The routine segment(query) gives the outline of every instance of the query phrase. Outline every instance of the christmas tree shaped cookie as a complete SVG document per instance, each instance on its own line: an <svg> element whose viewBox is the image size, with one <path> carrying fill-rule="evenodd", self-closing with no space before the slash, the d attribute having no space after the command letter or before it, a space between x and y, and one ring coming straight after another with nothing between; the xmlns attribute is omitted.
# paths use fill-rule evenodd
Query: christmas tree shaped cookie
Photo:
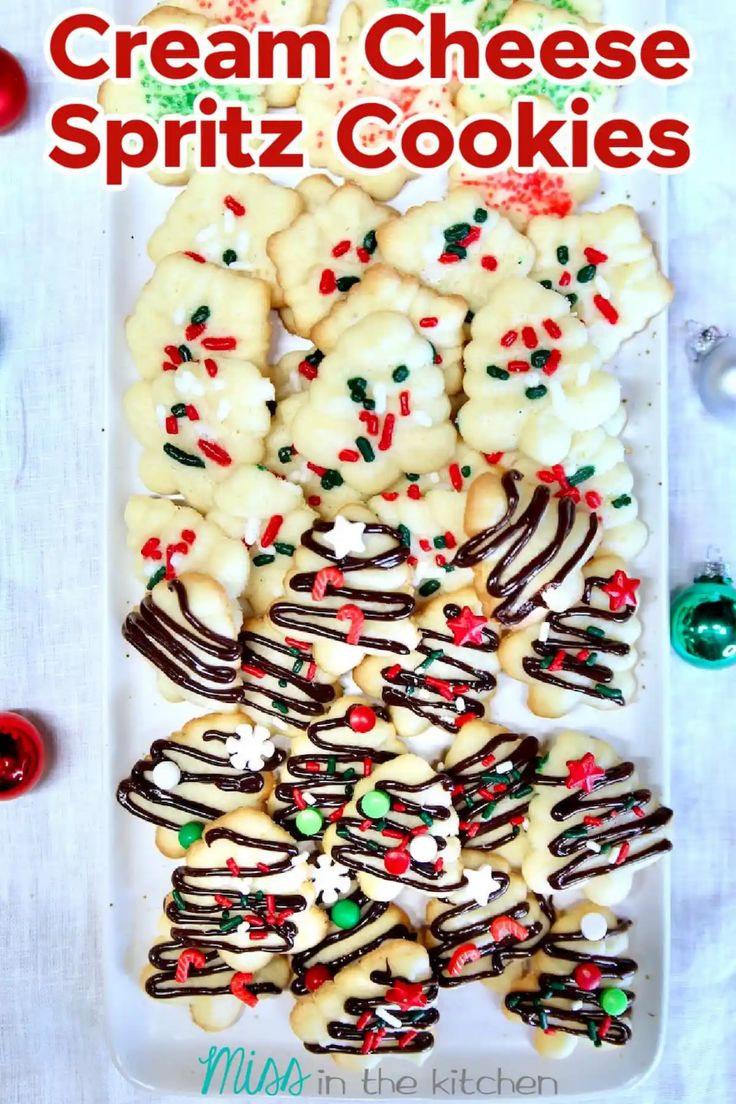
<svg viewBox="0 0 736 1104"><path fill-rule="evenodd" d="M582 596L584 585L582 569L595 552L601 540L598 516L582 510L569 498L557 498L549 485L526 479L516 470L501 474L486 473L475 480L469 491L464 527L471 538L458 549L453 561L457 567L475 567L475 585L486 612L506 628L522 627L543 620L547 610L562 611L573 605Z"/></svg>
<svg viewBox="0 0 736 1104"><path fill-rule="evenodd" d="M430 472L449 460L456 444L456 432L450 421L451 407L444 389L444 377L430 340L418 333L409 319L394 311L380 311L365 317L343 332L331 352L326 355L292 421L293 444L309 461L336 471L364 496L384 491L404 471Z"/></svg>
<svg viewBox="0 0 736 1104"><path fill-rule="evenodd" d="M405 749L397 739L385 709L367 705L358 698L347 696L341 698L332 705L324 718L309 726L307 734L296 738L290 746L289 755L269 804L269 809L274 819L298 839L320 839L328 825L338 820L344 807L351 798L357 782L370 774L374 767L386 762Z"/></svg>
<svg viewBox="0 0 736 1104"><path fill-rule="evenodd" d="M507 220L485 205L482 194L466 187L450 189L445 199L425 203L409 209L404 215L379 229L377 237L385 261L400 271L412 274L428 286L445 295L460 295L473 312L479 310L497 284L513 275L524 276L532 269L534 254L531 244Z"/></svg>
<svg viewBox="0 0 736 1104"><path fill-rule="evenodd" d="M164 221L154 232L148 244L148 253L155 264L172 253L184 253L232 270L245 272L264 281L270 286L273 306L282 306L283 299L273 263L266 252L266 245L270 236L290 225L303 209L303 202L298 191L272 183L267 177L257 173L237 174L221 170L214 173L197 172L168 210Z"/></svg>
<svg viewBox="0 0 736 1104"><path fill-rule="evenodd" d="M500 726L475 720L463 725L445 756L444 769L452 784L452 799L459 818L459 832L464 855L477 852L488 861L495 861L500 856L514 866L519 866L526 849L525 829L537 763L538 742L535 737L508 732Z"/></svg>
<svg viewBox="0 0 736 1104"><path fill-rule="evenodd" d="M550 925L550 919L540 899L528 893L522 878L517 874L510 874L502 861L495 859L491 864L482 853L463 855L467 885L449 900L432 900L427 904L425 940L440 987L451 988L481 980L494 989L508 989L524 970Z"/></svg>
<svg viewBox="0 0 736 1104"><path fill-rule="evenodd" d="M560 717L582 702L604 709L629 704L637 690L634 671L638 657L635 646L641 632L641 624L637 616L639 580L628 575L624 563L614 558L597 557L584 568L585 588L580 603L561 613L549 613L541 624L508 635L502 642L499 655L505 673L528 684L528 706L537 716Z"/></svg>
<svg viewBox="0 0 736 1104"><path fill-rule="evenodd" d="M189 846L185 864L175 869L172 879L173 893L165 914L171 923L173 938L191 948L217 951L224 962L236 970L251 973L263 968L276 955L298 953L324 936L327 928L327 915L314 905L314 889L306 874L303 856L291 837L263 812L242 807L205 827L200 838Z"/></svg>
<svg viewBox="0 0 736 1104"><path fill-rule="evenodd" d="M156 1000L188 1005L193 1022L206 1031L223 1031L238 1021L246 1006L253 1009L262 998L277 996L288 987L290 973L288 961L285 956L274 957L261 969L254 974L240 973L225 963L215 949L188 948L181 942L171 937L169 924L164 917L161 927L161 937L151 948L141 979L147 995Z"/></svg>
<svg viewBox="0 0 736 1104"><path fill-rule="evenodd" d="M596 1047L625 1045L631 1037L630 1017L634 994L627 987L638 968L636 962L623 955L627 949L630 921L617 919L607 908L592 909L588 903L579 903L557 917L534 962L534 972L506 996L506 1009L511 1018L518 1017L534 1029L534 1046L543 1057L560 1059L570 1055L580 1039L589 1040Z"/></svg>
<svg viewBox="0 0 736 1104"><path fill-rule="evenodd" d="M307 389L312 381L318 374L324 354L312 344L305 347L291 350L269 366L268 375L274 385L276 400L279 405L284 400Z"/></svg>
<svg viewBox="0 0 736 1104"><path fill-rule="evenodd" d="M427 1058L434 1045L433 1030L440 1016L435 1006L438 989L426 949L419 944L400 939L390 939L339 972L335 979L324 984L315 992L298 1000L290 1016L291 1027L310 1053L331 1055L337 1064L347 1069L358 1070L371 1068L388 1055L422 1061Z"/></svg>
<svg viewBox="0 0 736 1104"><path fill-rule="evenodd" d="M270 336L269 308L271 296L269 286L263 281L246 274L202 261L185 253L175 253L163 258L141 291L131 314L126 322L126 337L136 369L143 379L154 380L162 373L176 373L181 366L193 361L216 362L232 358L265 367Z"/></svg>
<svg viewBox="0 0 736 1104"><path fill-rule="evenodd" d="M528 279L512 278L495 287L472 321L470 343L464 351L465 373L463 386L469 400L459 411L458 427L466 443L484 452L518 449L540 464L556 464L564 461L572 446L573 434L602 425L617 413L621 398L620 384L610 373L600 370L600 358L581 322L573 315L566 298Z"/></svg>
<svg viewBox="0 0 736 1104"><path fill-rule="evenodd" d="M568 730L556 737L535 778L536 793L529 807L528 850L522 864L522 873L531 890L544 894L574 888L598 904L612 905L622 900L631 889L633 868L651 864L673 847L665 832L673 811L657 803L650 790L640 787L634 764L622 760L608 743Z"/></svg>
<svg viewBox="0 0 736 1104"><path fill-rule="evenodd" d="M247 710L263 724L287 735L296 735L303 732L325 713L336 695L333 678L317 664L312 643L297 636L281 633L267 617L245 620L240 636L242 685L240 697Z"/></svg>
<svg viewBox="0 0 736 1104"><path fill-rule="evenodd" d="M362 892L374 900L391 900L406 886L430 895L443 897L464 886L458 835L458 819L452 805L446 777L435 772L424 759L412 754L405 754L377 767L371 775L359 782L340 820L327 829L323 841L326 854L355 874Z"/></svg>
<svg viewBox="0 0 736 1104"><path fill-rule="evenodd" d="M538 0L538 3L552 10L557 9L590 22L600 21L603 16L603 0ZM515 0L487 0L479 18L479 29L484 33L499 26L508 12Z"/></svg>
<svg viewBox="0 0 736 1104"><path fill-rule="evenodd" d="M447 743L447 734L455 735L462 726L473 719L484 715L486 703L496 688L498 636L482 611L479 599L471 587L449 595L437 596L425 605L414 619L421 634L417 648L405 659L386 666L385 658L375 656L367 657L354 673L355 680L367 694L384 699L400 737L434 736Z"/></svg>
<svg viewBox="0 0 736 1104"><path fill-rule="evenodd" d="M287 578L286 598L272 605L269 617L281 632L314 642L313 651L317 664L338 676L350 670L367 654L379 654L390 658L407 654L417 642L418 632L410 620L415 601L407 590L406 549L397 530L376 522L372 514L363 507L345 509L333 522L318 521L302 537L300 546L295 554L293 571Z"/></svg>
<svg viewBox="0 0 736 1104"><path fill-rule="evenodd" d="M671 302L673 287L661 272L651 243L644 233L637 213L630 206L620 205L601 212L589 212L560 219L541 216L529 222L528 234L538 254L532 277L568 296L574 311L587 326L590 339L606 361L613 358L623 342L641 330Z"/></svg>
<svg viewBox="0 0 736 1104"><path fill-rule="evenodd" d="M268 253L275 267L285 304L284 321L289 329L309 339L314 328L350 290L359 283L378 259L376 231L379 226L397 215L392 209L376 202L355 184L348 183L332 190L323 202L307 208L287 227L274 234L268 241Z"/></svg>
<svg viewBox="0 0 736 1104"><path fill-rule="evenodd" d="M118 785L117 796L119 803L130 812L156 826L156 845L163 854L173 858L185 855L189 835L206 824L241 806L261 808L273 788L273 771L284 759L284 753L276 750L267 730L253 723L248 714L239 711L225 714L212 714L191 720L167 738L154 741L147 756L135 763L129 776Z"/></svg>
<svg viewBox="0 0 736 1104"><path fill-rule="evenodd" d="M184 570L210 576L222 585L231 599L239 597L245 589L250 567L246 550L241 541L231 539L215 524L202 517L196 510L165 498L134 495L127 501L125 513L128 546L134 555L136 573L149 589L163 579L171 579Z"/></svg>
<svg viewBox="0 0 736 1104"><path fill-rule="evenodd" d="M172 701L184 700L207 706L217 703L222 709L234 709L241 700L240 652L238 641L241 614L219 583L206 576L188 572L170 580L162 579L145 596L138 607L127 616L122 629L124 638L151 663L158 673L158 685L163 696Z"/></svg>

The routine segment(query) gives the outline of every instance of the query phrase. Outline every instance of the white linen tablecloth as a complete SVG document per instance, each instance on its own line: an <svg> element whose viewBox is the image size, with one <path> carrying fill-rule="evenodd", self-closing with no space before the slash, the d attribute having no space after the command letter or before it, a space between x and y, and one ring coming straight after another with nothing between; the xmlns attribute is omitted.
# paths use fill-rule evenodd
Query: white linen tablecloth
<svg viewBox="0 0 736 1104"><path fill-rule="evenodd" d="M16 802L0 803L0 954L0 1101L4 1104L126 1104L148 1098L112 1068L104 1038L99 961L103 858L102 816L111 795L102 791L103 740L100 697L103 455L102 271L103 199L95 179L60 175L42 163L45 112L55 99L69 92L53 83L42 58L42 37L52 17L69 7L58 0L13 5L3 0L0 43L22 57L32 86L32 110L20 128L0 138L0 473L3 509L0 551L0 707L20 709L42 724L53 742L48 776L38 790ZM736 866L732 759L736 748L736 670L716 675L674 663L672 693L673 798L677 814L677 845L673 860L674 953L669 1026L664 1058L656 1074L639 1090L618 1096L616 1104L727 1102L736 1076ZM698 52L696 78L672 94L672 106L690 115L698 131L695 167L671 181L670 272L679 292L671 317L671 491L673 584L685 581L710 542L736 557L735 463L736 424L729 431L705 416L694 393L683 351L684 322L691 317L735 328L733 219L736 208L736 145L732 60L736 53L732 5L670 0L670 18L691 30Z"/></svg>

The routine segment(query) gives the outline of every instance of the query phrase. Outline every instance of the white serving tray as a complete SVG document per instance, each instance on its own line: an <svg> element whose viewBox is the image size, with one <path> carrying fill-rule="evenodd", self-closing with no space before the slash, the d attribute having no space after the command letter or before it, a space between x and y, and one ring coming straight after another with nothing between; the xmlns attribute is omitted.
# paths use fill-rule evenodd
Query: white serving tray
<svg viewBox="0 0 736 1104"><path fill-rule="evenodd" d="M384 1060L380 1088L374 1074L366 1089L361 1076L337 1070L328 1057L307 1055L288 1027L289 994L245 1010L236 1026L212 1036L193 1025L185 1005L150 1001L139 984L174 864L156 852L152 826L124 812L115 802L115 787L154 739L163 737L197 712L195 706L166 704L155 691L153 671L123 641L119 626L141 595L126 547L123 512L128 495L141 489L135 473L138 450L122 416L121 397L135 377L124 340L123 321L152 268L146 252L147 240L177 193L138 175L124 192L111 196L109 221L107 398L108 596L106 612L108 837L110 874L104 957L107 1025L114 1062L128 1079L159 1092L201 1093L211 1047L244 1047L243 1079L251 1056L250 1096L269 1057L283 1075L294 1058L307 1079L299 1095L304 1099L366 1100L370 1098L457 1099L471 1095L508 1099L521 1095L569 1097L614 1093L639 1081L651 1070L660 1055L666 1010L669 942L669 877L667 860L636 875L634 893L618 910L633 920L630 953L638 962L632 1041L626 1047L596 1050L581 1043L570 1060L557 1062L541 1059L531 1045L531 1029L503 1017L497 997L480 985L440 992L441 1018L435 1050L423 1066L400 1060ZM666 428L667 326L660 317L647 333L627 344L615 362L628 402L629 420L626 432L642 515L651 530L650 543L635 565L643 580L643 630L637 701L625 710L600 712L582 704L563 723L611 741L620 751L637 759L644 779L666 796L669 773L667 701L668 623ZM666 178L644 172L608 178L591 208L629 201L639 212L666 268ZM541 736L563 725L534 718L522 705L522 687L505 678L491 705L492 720ZM664 110L664 92L649 83L626 88L621 109L650 119ZM443 194L446 177L438 172L408 185L394 203L400 209ZM625 25L642 27L643 7L637 0L609 0L607 15ZM117 22L135 22L145 8L134 0L117 0ZM648 0L646 24L665 22L665 0ZM221 1095L220 1073L211 1082L208 1095ZM232 1071L222 1095L233 1092ZM272 1066L263 1087L274 1079Z"/></svg>

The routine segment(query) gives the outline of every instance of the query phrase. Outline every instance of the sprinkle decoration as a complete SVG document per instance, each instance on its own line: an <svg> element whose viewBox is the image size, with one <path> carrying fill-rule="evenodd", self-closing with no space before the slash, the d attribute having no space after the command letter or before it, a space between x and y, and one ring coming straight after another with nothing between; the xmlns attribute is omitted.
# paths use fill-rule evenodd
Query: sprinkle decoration
<svg viewBox="0 0 736 1104"><path fill-rule="evenodd" d="M447 619L446 623L453 636L453 643L458 646L463 646L470 643L477 644L482 644L484 640L483 631L488 623L487 618L474 614L470 607L464 606L458 615Z"/></svg>
<svg viewBox="0 0 736 1104"><path fill-rule="evenodd" d="M362 705L354 705L349 710L347 714L347 719L349 727L354 731L360 733L366 733L370 731L375 727L376 721L376 715L373 709L368 706Z"/></svg>
<svg viewBox="0 0 736 1104"><path fill-rule="evenodd" d="M233 974L230 984L230 989L233 995L249 1007L255 1007L258 1002L257 996L247 988L253 981L253 975L250 973L241 972Z"/></svg>
<svg viewBox="0 0 736 1104"><path fill-rule="evenodd" d="M635 608L638 604L638 599L636 593L641 583L640 579L631 578L622 570L617 570L611 579L601 590L608 595L610 610L616 612L628 606Z"/></svg>
<svg viewBox="0 0 736 1104"><path fill-rule="evenodd" d="M350 645L358 645L365 620L365 616L362 610L355 604L349 603L340 607L335 616L338 621L349 621L349 628L346 637L346 642Z"/></svg>
<svg viewBox="0 0 736 1104"><path fill-rule="evenodd" d="M351 522L342 515L337 515L330 531L323 535L324 542L330 546L338 559L343 559L351 553L365 551L365 544L364 535L366 526L365 522Z"/></svg>
<svg viewBox="0 0 736 1104"><path fill-rule="evenodd" d="M427 996L420 982L411 982L397 977L386 993L387 1002L398 1007L402 1011L424 1008L427 1004Z"/></svg>
<svg viewBox="0 0 736 1104"><path fill-rule="evenodd" d="M304 984L309 992L315 992L324 984L332 980L332 975L329 969L323 964L317 964L308 968L304 975Z"/></svg>
<svg viewBox="0 0 736 1104"><path fill-rule="evenodd" d="M190 969L203 969L206 964L206 955L200 950L193 948L185 948L178 957L176 969L175 979L178 984L184 984L187 980L189 975Z"/></svg>
<svg viewBox="0 0 736 1104"><path fill-rule="evenodd" d="M400 849L393 849L386 852L383 860L386 871L391 875L395 877L399 877L407 871L410 865L411 859L408 852Z"/></svg>
<svg viewBox="0 0 736 1104"><path fill-rule="evenodd" d="M568 774L565 785L569 789L579 788L588 794L592 792L597 782L605 777L606 772L597 765L594 755L589 751L579 760L567 760Z"/></svg>
<svg viewBox="0 0 736 1104"><path fill-rule="evenodd" d="M328 586L332 585L335 589L343 586L344 582L344 577L340 569L334 566L328 566L319 570L315 575L311 593L312 597L315 601L322 601L325 597Z"/></svg>
<svg viewBox="0 0 736 1104"><path fill-rule="evenodd" d="M478 961L481 957L481 952L475 943L465 943L458 947L453 953L450 959L447 969L450 976L455 977L459 976L467 965L473 962Z"/></svg>
<svg viewBox="0 0 736 1104"><path fill-rule="evenodd" d="M528 938L529 934L529 930L509 915L503 915L494 918L490 926L490 932L494 942L500 942L510 937L521 942Z"/></svg>

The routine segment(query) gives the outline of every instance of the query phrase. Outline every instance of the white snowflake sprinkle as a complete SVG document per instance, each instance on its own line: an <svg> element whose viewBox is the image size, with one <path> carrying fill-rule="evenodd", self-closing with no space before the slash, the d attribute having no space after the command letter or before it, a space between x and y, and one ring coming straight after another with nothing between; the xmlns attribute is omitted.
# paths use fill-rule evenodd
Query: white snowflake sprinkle
<svg viewBox="0 0 736 1104"><path fill-rule="evenodd" d="M231 765L237 770L243 770L247 769L255 771L262 770L266 761L274 755L275 749L269 730L263 725L242 724L237 726L234 734L228 737L225 748L230 760Z"/></svg>
<svg viewBox="0 0 736 1104"><path fill-rule="evenodd" d="M310 869L309 875L314 885L317 898L321 895L323 904L329 906L333 905L339 898L350 892L351 886L351 879L348 869L341 864L333 861L329 856L322 854Z"/></svg>

